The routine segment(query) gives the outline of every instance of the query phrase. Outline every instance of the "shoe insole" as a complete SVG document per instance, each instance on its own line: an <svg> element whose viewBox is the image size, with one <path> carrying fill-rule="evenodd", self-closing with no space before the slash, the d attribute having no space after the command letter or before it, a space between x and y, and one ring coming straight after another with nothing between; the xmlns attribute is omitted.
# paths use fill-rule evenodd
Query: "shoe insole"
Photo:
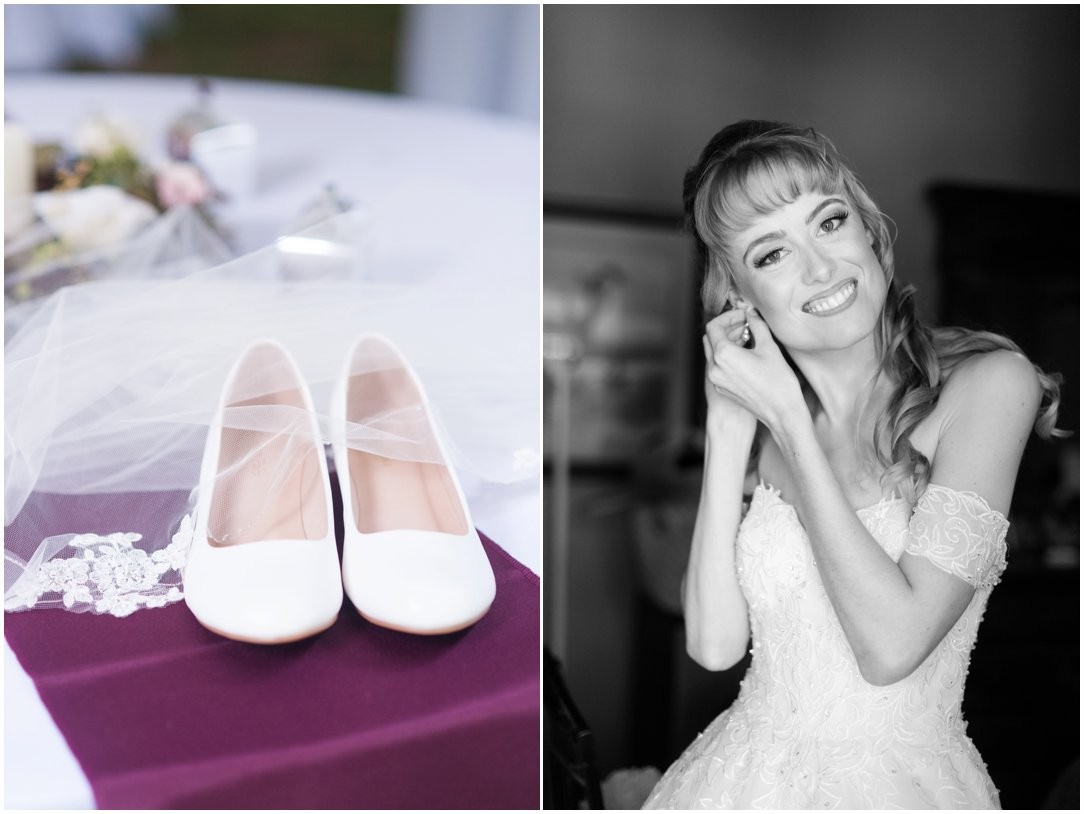
<svg viewBox="0 0 1084 814"><path fill-rule="evenodd" d="M209 543L221 546L276 539L323 539L327 534L328 510L318 457L323 451L309 429L305 404L299 389L295 388L231 403L230 407L280 406L295 409L283 410L283 432L223 427L217 479L215 483L208 528ZM294 433L285 428L289 422L296 424Z"/></svg>
<svg viewBox="0 0 1084 814"><path fill-rule="evenodd" d="M451 474L445 463L404 460L350 448L348 452L351 498L358 531L368 533L406 529L432 531L461 535L469 530ZM424 455L440 457L439 449L423 407L421 396L406 369L400 367L352 375L349 381L347 400L347 416L349 421L364 424L374 417L405 411L416 411L426 419L418 424L416 432L425 436L413 439Z"/></svg>

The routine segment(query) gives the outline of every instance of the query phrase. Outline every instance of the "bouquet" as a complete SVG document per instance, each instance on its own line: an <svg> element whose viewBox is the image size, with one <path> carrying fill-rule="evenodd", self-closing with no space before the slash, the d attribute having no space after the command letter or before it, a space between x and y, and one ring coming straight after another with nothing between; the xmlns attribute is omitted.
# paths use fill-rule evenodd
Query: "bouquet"
<svg viewBox="0 0 1084 814"><path fill-rule="evenodd" d="M98 114L84 121L76 130L68 150L57 144L35 145L36 192L32 201L34 221L5 244L5 296L10 305L39 297L65 285L109 276L125 253L133 249L143 236L163 237L152 228L170 214L168 223L185 220L185 229L191 231L190 218L196 218L208 231L217 232L209 207L219 197L197 165L173 159L153 168L139 157L134 133L122 120Z"/></svg>

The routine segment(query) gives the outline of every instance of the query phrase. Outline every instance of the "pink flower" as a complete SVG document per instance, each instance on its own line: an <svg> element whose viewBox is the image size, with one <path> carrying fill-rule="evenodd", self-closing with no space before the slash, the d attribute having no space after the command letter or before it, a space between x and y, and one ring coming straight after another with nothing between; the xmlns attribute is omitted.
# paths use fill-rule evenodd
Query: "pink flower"
<svg viewBox="0 0 1084 814"><path fill-rule="evenodd" d="M169 162L156 175L156 189L159 200L164 207L169 208L181 205L198 205L210 199L213 195L213 191L198 168L193 164L185 162Z"/></svg>

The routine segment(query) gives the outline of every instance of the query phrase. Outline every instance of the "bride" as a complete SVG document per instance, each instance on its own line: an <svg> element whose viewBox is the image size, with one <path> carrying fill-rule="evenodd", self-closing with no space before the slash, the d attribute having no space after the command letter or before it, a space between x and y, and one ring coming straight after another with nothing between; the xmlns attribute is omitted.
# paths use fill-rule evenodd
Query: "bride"
<svg viewBox="0 0 1084 814"><path fill-rule="evenodd" d="M998 794L960 716L969 657L990 591L1005 567L1006 520L1020 459L1032 427L1042 437L1056 436L1057 380L1040 372L1005 337L955 328L927 329L915 315L912 289L896 282L887 221L829 141L814 131L771 122L743 121L718 132L685 177L685 208L707 269L702 298L712 318L704 336L708 405L704 480L683 594L689 654L708 669L726 669L742 659L752 637L752 662L736 702L699 736L657 784L645 808L998 808ZM744 516L742 494L753 494Z"/></svg>

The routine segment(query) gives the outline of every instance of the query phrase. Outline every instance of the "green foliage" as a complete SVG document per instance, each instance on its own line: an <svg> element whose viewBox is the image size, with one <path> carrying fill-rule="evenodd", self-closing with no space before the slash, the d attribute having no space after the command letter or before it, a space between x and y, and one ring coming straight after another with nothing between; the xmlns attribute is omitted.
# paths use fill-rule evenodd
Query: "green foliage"
<svg viewBox="0 0 1084 814"><path fill-rule="evenodd" d="M401 5L320 5L264 4L240 5L176 4L174 22L148 42L143 58L124 70L246 78L320 84L383 92L395 91L397 55L403 14Z"/></svg>
<svg viewBox="0 0 1084 814"><path fill-rule="evenodd" d="M80 185L84 187L100 184L105 184L119 187L131 194L158 206L153 180L147 168L142 165L134 154L128 148L118 148L109 157L92 160L90 171Z"/></svg>
<svg viewBox="0 0 1084 814"><path fill-rule="evenodd" d="M137 156L125 147L118 147L110 155L103 157L84 156L77 160L73 168L58 172L58 189L69 189L84 188L97 185L107 185L119 187L128 193L149 203L161 211L164 209L158 200L153 176L147 167L141 164Z"/></svg>

